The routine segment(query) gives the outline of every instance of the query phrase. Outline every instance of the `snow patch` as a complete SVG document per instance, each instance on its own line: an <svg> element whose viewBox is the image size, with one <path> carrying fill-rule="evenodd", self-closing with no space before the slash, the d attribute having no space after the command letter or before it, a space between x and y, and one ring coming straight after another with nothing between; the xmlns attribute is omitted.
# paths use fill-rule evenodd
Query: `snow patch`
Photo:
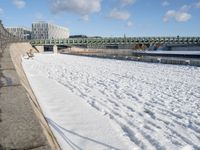
<svg viewBox="0 0 200 150"><path fill-rule="evenodd" d="M200 149L200 90L200 68L195 67L157 64L115 60L56 54L36 54L35 59L23 60L23 66L28 77L30 83L46 117L54 133L63 149L120 149L124 150L141 149L151 150L156 149L160 150L165 149L169 150L174 149Z"/></svg>

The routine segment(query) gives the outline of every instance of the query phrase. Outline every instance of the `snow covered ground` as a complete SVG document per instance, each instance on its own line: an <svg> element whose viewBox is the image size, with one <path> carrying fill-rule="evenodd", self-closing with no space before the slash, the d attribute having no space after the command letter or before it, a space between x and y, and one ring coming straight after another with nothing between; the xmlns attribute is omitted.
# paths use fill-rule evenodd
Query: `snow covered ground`
<svg viewBox="0 0 200 150"><path fill-rule="evenodd" d="M153 149L164 150L175 150L200 149L200 68L195 67L157 64L128 61L124 61L56 54L38 54L32 59L23 59L23 66L35 94L52 129L62 148L68 150L73 149L94 150L101 149L105 150L110 149L130 150L135 149L142 149L149 150Z"/></svg>

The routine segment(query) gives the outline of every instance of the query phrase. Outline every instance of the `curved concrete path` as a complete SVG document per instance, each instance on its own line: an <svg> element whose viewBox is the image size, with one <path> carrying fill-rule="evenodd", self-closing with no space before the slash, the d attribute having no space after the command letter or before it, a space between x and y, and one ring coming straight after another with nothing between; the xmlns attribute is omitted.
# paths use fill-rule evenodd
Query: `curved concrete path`
<svg viewBox="0 0 200 150"><path fill-rule="evenodd" d="M23 72L20 62L20 58L22 54L29 50L26 48L31 48L31 45L27 43L19 43L17 44L12 44L5 49L4 51L0 50L0 150L11 150L9 149L22 150L20 149L26 150L30 149L35 150L59 149L59 146L54 142L52 142L52 138L48 130L48 127L44 127L45 125L40 124L45 124L45 120L41 121L38 116L33 106L33 103L30 101L34 96ZM18 73L21 77L19 79ZM18 48L24 48L22 49L17 49ZM11 55L9 54L11 50ZM26 86L24 89L24 84Z"/></svg>

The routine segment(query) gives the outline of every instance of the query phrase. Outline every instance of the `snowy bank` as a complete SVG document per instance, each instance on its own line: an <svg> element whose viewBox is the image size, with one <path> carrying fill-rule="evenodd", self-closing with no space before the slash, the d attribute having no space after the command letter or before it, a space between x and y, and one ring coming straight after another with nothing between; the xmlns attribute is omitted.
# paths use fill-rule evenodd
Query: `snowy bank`
<svg viewBox="0 0 200 150"><path fill-rule="evenodd" d="M23 60L23 66L33 90L52 129L60 144L63 149L84 149L88 150L107 149L120 149L124 150L133 149L183 149L187 148L192 149L200 149L200 80L200 68L185 66L154 64L143 63L139 62L114 60L93 58L77 56L54 54L37 54L33 59Z"/></svg>

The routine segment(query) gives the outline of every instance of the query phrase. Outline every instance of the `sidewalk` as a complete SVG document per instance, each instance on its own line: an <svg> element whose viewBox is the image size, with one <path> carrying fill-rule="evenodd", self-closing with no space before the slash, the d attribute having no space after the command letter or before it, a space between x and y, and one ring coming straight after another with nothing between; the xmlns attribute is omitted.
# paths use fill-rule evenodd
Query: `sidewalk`
<svg viewBox="0 0 200 150"><path fill-rule="evenodd" d="M25 90L20 82L11 58L9 50L5 48L4 52L0 51L0 150L7 150L13 149L17 150L21 149L26 150L32 149L33 150L44 150L51 149L38 120L31 106L30 102L28 98Z"/></svg>

